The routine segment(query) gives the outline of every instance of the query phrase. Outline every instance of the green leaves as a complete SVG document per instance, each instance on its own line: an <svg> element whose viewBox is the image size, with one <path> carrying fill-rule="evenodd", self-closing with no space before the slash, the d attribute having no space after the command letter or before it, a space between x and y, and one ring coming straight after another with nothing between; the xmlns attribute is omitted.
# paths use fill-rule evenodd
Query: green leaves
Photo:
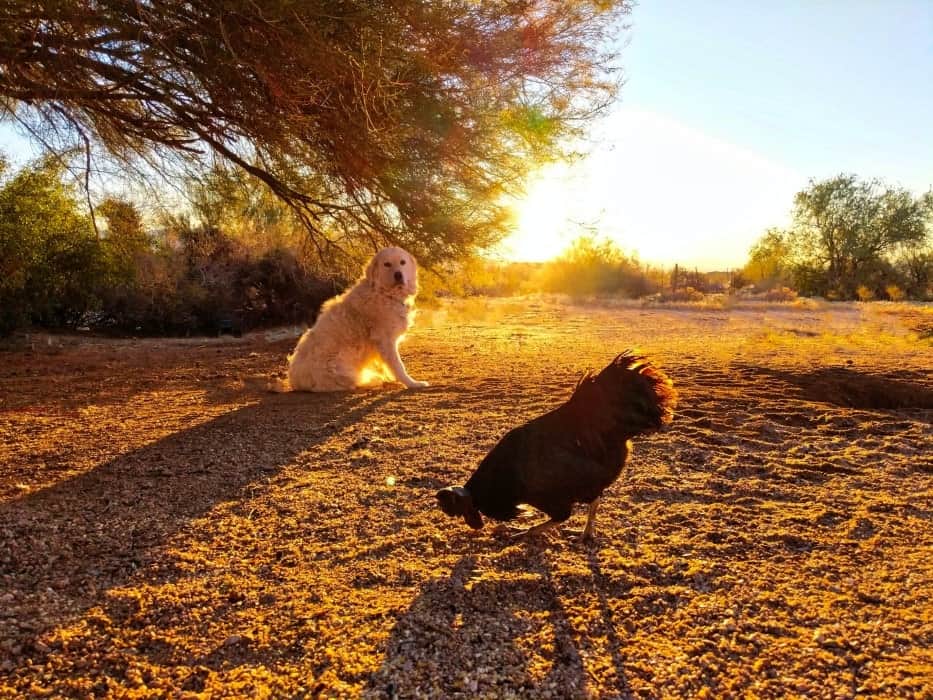
<svg viewBox="0 0 933 700"><path fill-rule="evenodd" d="M886 185L879 180L862 180L851 174L843 174L821 181L811 181L808 188L795 195L793 225L788 232L770 229L752 249L746 272L753 280L768 283L790 273L799 291L841 299L868 298L885 298L890 285L903 285L913 296L923 298L929 294L929 255L922 251L929 251L933 195L914 196L909 190Z"/></svg>
<svg viewBox="0 0 933 700"><path fill-rule="evenodd" d="M88 217L80 211L71 189L62 180L62 165L56 160L50 158L25 167L0 186L0 335L23 323L65 325L74 324L92 303L96 280L103 274L103 257Z"/></svg>

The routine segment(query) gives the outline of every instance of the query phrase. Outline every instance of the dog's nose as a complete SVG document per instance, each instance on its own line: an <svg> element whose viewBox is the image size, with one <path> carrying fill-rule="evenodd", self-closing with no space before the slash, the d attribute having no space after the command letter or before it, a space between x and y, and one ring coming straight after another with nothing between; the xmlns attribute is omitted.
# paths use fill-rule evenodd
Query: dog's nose
<svg viewBox="0 0 933 700"><path fill-rule="evenodd" d="M394 276L395 281L398 282L402 282L403 280L403 275L401 271L395 271Z"/></svg>

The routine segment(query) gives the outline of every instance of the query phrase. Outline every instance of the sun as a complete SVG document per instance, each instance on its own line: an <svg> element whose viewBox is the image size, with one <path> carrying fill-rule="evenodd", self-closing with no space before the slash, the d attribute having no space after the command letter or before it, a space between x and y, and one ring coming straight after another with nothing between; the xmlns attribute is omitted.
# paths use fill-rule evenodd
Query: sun
<svg viewBox="0 0 933 700"><path fill-rule="evenodd" d="M570 220L571 208L566 196L566 187L561 184L559 173L552 172L537 178L527 187L525 196L511 204L514 217L514 229L500 244L500 254L508 260L518 262L541 262L553 259L568 247L571 241L581 233L579 224Z"/></svg>

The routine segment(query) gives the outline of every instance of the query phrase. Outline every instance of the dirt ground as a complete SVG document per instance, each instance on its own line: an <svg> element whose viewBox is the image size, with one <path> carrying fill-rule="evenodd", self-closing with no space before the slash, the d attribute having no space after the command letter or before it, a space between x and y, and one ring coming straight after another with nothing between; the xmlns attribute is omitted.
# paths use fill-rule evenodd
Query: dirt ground
<svg viewBox="0 0 933 700"><path fill-rule="evenodd" d="M218 339L130 340L34 336L0 352L0 697L562 697L932 697L933 693L933 345L929 337L933 308L925 306L799 304L726 308L565 305L543 300L471 300L424 313L402 348L411 374L433 384L419 393L399 389L328 395L262 393L244 379L281 372L295 337L284 332ZM488 527L475 534L434 507L435 490L462 482L505 430L564 401L586 367L600 368L627 347L639 347L670 374L682 397L672 431L637 442L630 465L603 500L595 546L573 539L584 518L583 507L560 532L538 542L517 545Z"/></svg>

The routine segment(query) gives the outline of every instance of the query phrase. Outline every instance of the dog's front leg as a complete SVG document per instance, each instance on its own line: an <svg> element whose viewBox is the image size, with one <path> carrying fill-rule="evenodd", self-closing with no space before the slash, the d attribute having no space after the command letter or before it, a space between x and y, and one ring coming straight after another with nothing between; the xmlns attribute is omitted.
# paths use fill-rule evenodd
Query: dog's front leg
<svg viewBox="0 0 933 700"><path fill-rule="evenodd" d="M429 386L428 382L418 381L409 376L402 360L398 352L397 342L385 342L379 344L378 350L383 360L392 372L397 380L410 389L421 388Z"/></svg>

